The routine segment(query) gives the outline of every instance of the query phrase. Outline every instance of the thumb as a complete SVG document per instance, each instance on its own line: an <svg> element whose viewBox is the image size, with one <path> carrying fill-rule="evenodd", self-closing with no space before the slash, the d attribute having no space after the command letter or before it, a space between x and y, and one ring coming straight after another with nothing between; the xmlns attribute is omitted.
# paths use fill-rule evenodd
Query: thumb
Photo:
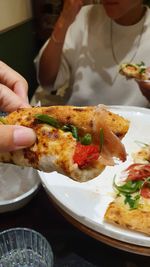
<svg viewBox="0 0 150 267"><path fill-rule="evenodd" d="M20 149L31 146L36 140L36 136L34 131L31 129L26 127L20 126L14 125L16 126L8 125L0 125L0 152L7 152Z"/></svg>

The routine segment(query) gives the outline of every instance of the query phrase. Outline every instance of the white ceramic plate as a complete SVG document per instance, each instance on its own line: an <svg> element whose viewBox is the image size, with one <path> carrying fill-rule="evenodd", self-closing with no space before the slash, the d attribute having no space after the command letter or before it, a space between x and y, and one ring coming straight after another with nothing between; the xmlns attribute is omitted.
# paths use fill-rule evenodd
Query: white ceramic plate
<svg viewBox="0 0 150 267"><path fill-rule="evenodd" d="M141 246L150 247L150 237L143 234L119 228L103 221L104 214L109 203L113 200L112 195L113 190L112 185L114 174L119 174L124 169L132 163L131 153L139 149L139 147L136 141L141 141L145 143L150 143L150 110L143 108L120 106L110 106L109 108L114 112L130 120L130 129L122 141L125 145L128 154L127 161L113 167L108 167L96 178L88 182L82 183L75 182L67 177L56 172L50 173L39 172L43 184L47 192L59 207L85 226L102 234L127 243L134 244Z"/></svg>
<svg viewBox="0 0 150 267"><path fill-rule="evenodd" d="M30 201L30 200L36 192L39 186L40 182L40 178L37 171L31 168L23 167L16 166L11 164L6 164L0 163L0 213L16 210L22 207Z"/></svg>

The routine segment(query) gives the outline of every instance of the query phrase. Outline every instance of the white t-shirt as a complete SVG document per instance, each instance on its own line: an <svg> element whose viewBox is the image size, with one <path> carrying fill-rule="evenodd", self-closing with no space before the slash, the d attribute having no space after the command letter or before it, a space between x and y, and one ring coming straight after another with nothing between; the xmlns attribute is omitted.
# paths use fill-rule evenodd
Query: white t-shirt
<svg viewBox="0 0 150 267"><path fill-rule="evenodd" d="M118 72L120 63L127 63L131 62L138 63L142 61L148 66L150 66L150 10L148 7L145 16L137 24L129 26L123 26L111 21L111 19L106 15L103 7L95 5L96 6L86 6L82 8L73 24L68 29L65 40L60 68L53 88L45 88L55 94L59 95L65 99L65 103L78 106L103 104L110 105L130 105L146 107L149 105L148 101L142 94L137 83L133 80L128 80ZM45 44L39 53L35 61L37 68L37 73L40 58L46 44ZM118 64L115 61L112 50L114 51Z"/></svg>

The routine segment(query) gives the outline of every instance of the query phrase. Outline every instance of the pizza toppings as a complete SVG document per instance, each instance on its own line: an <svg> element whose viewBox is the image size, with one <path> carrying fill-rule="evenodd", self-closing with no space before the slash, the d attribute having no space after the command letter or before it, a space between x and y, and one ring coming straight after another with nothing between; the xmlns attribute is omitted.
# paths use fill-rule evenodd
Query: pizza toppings
<svg viewBox="0 0 150 267"><path fill-rule="evenodd" d="M109 129L105 122L106 112L104 108L96 108L94 115L94 119L92 120L92 124L83 126L81 124L80 129L68 119L67 123L65 120L60 120L46 114L35 114L35 118L37 119L37 122L46 123L54 127L66 132L71 132L73 137L77 140L75 141L83 145L81 154L77 156L78 160L76 160L76 154L78 154L79 147L78 143L75 149L75 163L78 163L78 167L83 169L88 167L92 166L93 158L95 160L98 159L99 163L103 165L109 165L113 166L115 163L113 157L116 157L123 161L127 160L126 159L126 154L124 146L121 142L119 138ZM93 152L93 146L98 146L97 158L95 159L95 149ZM82 158L82 153L84 150L84 161ZM87 148L83 146L88 146L91 145L91 146ZM78 158L81 157L81 160ZM81 146L80 149L81 151Z"/></svg>
<svg viewBox="0 0 150 267"><path fill-rule="evenodd" d="M143 198L145 198L150 199L150 181L148 182L146 182L144 186L141 188L141 192L140 193Z"/></svg>
<svg viewBox="0 0 150 267"><path fill-rule="evenodd" d="M137 181L138 180L144 180L146 178L150 177L150 164L145 164L135 163L131 165L124 171L128 173L127 180Z"/></svg>
<svg viewBox="0 0 150 267"><path fill-rule="evenodd" d="M140 205L140 201L141 197L145 199L150 199L150 164L131 164L123 173L124 176L126 173L126 178L123 182L122 185L117 185L114 180L114 182L113 185L116 191L118 196L123 196L124 200L124 203L129 205L130 209L136 209Z"/></svg>
<svg viewBox="0 0 150 267"><path fill-rule="evenodd" d="M75 152L73 158L74 163L77 163L79 168L83 169L84 168L88 166L88 165L93 163L93 161L97 160L99 157L99 147L96 145L91 144L89 145L82 145L82 144L78 142L76 146Z"/></svg>
<svg viewBox="0 0 150 267"><path fill-rule="evenodd" d="M14 125L20 125L32 128L35 132L37 137L36 141L32 146L25 149L21 149L10 153L0 153L0 161L22 166L32 167L39 170L46 172L56 171L65 175L77 181L84 182L92 179L96 177L109 165L114 166L116 158L122 161L126 161L126 153L124 144L121 141L129 129L130 122L125 118L108 110L106 106L100 105L96 106L81 107L71 106L56 106L42 107L22 108L15 111L6 116L5 121L7 124ZM32 163L30 159L32 154Z"/></svg>
<svg viewBox="0 0 150 267"><path fill-rule="evenodd" d="M38 121L46 123L56 128L60 128L60 125L58 121L53 117L49 116L46 114L35 114L35 117Z"/></svg>
<svg viewBox="0 0 150 267"><path fill-rule="evenodd" d="M78 140L78 131L77 127L74 126L70 124L69 126L69 124L65 125L62 125L58 120L53 117L50 116L46 114L35 114L36 119L41 122L48 124L56 128L58 128L62 130L67 132L71 132L74 138Z"/></svg>
<svg viewBox="0 0 150 267"><path fill-rule="evenodd" d="M81 144L86 145L90 145L92 142L92 138L91 134L88 133L84 135L80 140Z"/></svg>
<svg viewBox="0 0 150 267"><path fill-rule="evenodd" d="M124 170L122 172L119 179L115 176L114 178L113 187L115 191L114 199L108 206L105 213L104 218L106 222L118 225L118 226L143 233L150 236L150 146L141 142L137 142L143 147L138 152L132 153L134 163L129 166Z"/></svg>
<svg viewBox="0 0 150 267"><path fill-rule="evenodd" d="M56 128L60 128L62 130L66 132L71 132L73 137L77 140L77 144L75 150L73 158L74 163L77 163L79 168L83 169L90 165L92 165L92 162L98 159L104 142L104 133L102 127L100 130L99 142L99 146L92 143L93 142L92 137L93 136L89 133L87 133L82 136L79 135L79 129L75 126L71 124L62 125L59 121L52 117L44 114L36 114L35 116L38 121L46 123Z"/></svg>

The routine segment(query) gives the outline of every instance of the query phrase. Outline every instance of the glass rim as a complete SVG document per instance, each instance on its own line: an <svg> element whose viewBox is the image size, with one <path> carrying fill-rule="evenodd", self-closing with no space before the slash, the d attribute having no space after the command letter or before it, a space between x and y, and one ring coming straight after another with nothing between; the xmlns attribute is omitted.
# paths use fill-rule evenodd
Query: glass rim
<svg viewBox="0 0 150 267"><path fill-rule="evenodd" d="M7 233L14 231L22 231L31 232L37 235L41 238L46 241L46 244L47 242L50 247L51 247L51 246L45 236L39 232L31 228L23 227L12 227L14 228L10 228L0 231L0 236L1 236Z"/></svg>

